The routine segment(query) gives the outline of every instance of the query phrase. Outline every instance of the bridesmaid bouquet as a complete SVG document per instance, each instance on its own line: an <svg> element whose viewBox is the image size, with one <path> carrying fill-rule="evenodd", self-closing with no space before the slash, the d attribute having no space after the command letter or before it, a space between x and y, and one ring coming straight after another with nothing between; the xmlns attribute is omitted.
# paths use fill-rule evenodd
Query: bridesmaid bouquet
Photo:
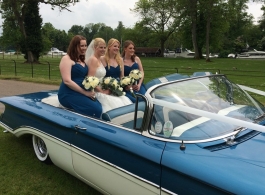
<svg viewBox="0 0 265 195"><path fill-rule="evenodd" d="M135 80L131 77L130 76L126 76L122 78L120 82L121 86L123 87L130 86L130 91L133 97L136 97L133 90L131 85L133 84Z"/></svg>
<svg viewBox="0 0 265 195"><path fill-rule="evenodd" d="M83 80L82 84L86 90L90 90L90 91L94 92L95 86L96 88L99 84L99 79L96 77L92 76L88 76ZM96 99L95 95L93 98L94 102Z"/></svg>
<svg viewBox="0 0 265 195"><path fill-rule="evenodd" d="M138 69L133 69L135 70L131 70L129 76L130 77L134 79L134 83L132 84L137 85L138 83L138 82L143 76L142 72Z"/></svg>
<svg viewBox="0 0 265 195"><path fill-rule="evenodd" d="M110 77L106 77L102 79L101 85L102 89L108 89L110 90L112 95L117 96L121 96L125 95L125 92L123 92L123 88L121 87L119 83L115 78Z"/></svg>

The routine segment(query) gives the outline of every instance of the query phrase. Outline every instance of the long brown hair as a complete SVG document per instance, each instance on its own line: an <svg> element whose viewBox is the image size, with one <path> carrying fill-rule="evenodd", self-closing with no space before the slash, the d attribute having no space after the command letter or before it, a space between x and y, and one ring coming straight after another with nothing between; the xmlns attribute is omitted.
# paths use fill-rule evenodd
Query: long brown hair
<svg viewBox="0 0 265 195"><path fill-rule="evenodd" d="M118 43L120 47L120 42L116 39L112 38L108 41L107 50L106 48L105 58L108 66L108 70L110 68L109 59L110 59L109 54L109 49L114 43ZM119 51L115 57L114 57L121 69L122 72L123 69L123 62L122 62L120 53Z"/></svg>
<svg viewBox="0 0 265 195"><path fill-rule="evenodd" d="M131 44L132 44L135 50L135 43L134 45L133 41L129 40L126 40L125 42L124 40L123 47L122 57L126 56L125 55L125 49ZM136 56L134 53L131 57L132 62L135 62L135 58Z"/></svg>
<svg viewBox="0 0 265 195"><path fill-rule="evenodd" d="M80 51L80 44L81 40L86 40L86 38L80 35L75 35L70 42L69 46L68 47L67 54L69 55L70 59L76 62L79 60L83 62L84 62L85 58L85 55L79 55Z"/></svg>

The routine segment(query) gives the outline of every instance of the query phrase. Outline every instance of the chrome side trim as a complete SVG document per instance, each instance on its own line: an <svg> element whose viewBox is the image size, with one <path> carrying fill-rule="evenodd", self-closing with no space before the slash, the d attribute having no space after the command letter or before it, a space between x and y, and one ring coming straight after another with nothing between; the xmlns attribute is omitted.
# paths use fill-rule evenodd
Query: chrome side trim
<svg viewBox="0 0 265 195"><path fill-rule="evenodd" d="M142 135L153 139L162 141L167 142L182 143L182 141L185 145L185 143L189 144L209 142L230 137L238 132L239 131L235 131L225 135L216 137L215 138L211 138L202 140L195 140L191 141L185 140L174 140L166 138L164 138L152 135L149 132L145 131L144 131Z"/></svg>
<svg viewBox="0 0 265 195"><path fill-rule="evenodd" d="M7 132L13 133L13 131L11 130L14 130L2 122L0 120L0 126L4 128L5 130L3 131L9 131Z"/></svg>
<svg viewBox="0 0 265 195"><path fill-rule="evenodd" d="M147 183L157 188L160 188L160 186L143 178L140 177L128 171L126 171L126 170L111 163L96 156L82 149L80 149L80 148L73 145L70 145L74 148L92 157L93 158L98 160L105 164L106 164L127 174L146 183Z"/></svg>
<svg viewBox="0 0 265 195"><path fill-rule="evenodd" d="M177 194L172 192L164 188L161 188L162 193L163 192L167 192L166 193L174 195L179 195Z"/></svg>
<svg viewBox="0 0 265 195"><path fill-rule="evenodd" d="M14 134L16 134L14 133L22 128L25 128L36 131L47 136L52 138L69 146L71 146L71 145L70 143L58 138L59 137L56 137L41 130L37 129L33 127L27 126L21 126L15 129L12 129L14 130L10 132Z"/></svg>

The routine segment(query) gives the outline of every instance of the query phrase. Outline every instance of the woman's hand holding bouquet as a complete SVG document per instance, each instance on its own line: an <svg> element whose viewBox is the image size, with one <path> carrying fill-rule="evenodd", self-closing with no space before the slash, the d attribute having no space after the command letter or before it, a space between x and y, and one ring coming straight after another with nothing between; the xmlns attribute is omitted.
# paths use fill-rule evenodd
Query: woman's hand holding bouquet
<svg viewBox="0 0 265 195"><path fill-rule="evenodd" d="M88 76L83 80L82 84L86 90L88 90L94 93L94 89L99 85L99 79L96 77L92 76ZM93 97L91 97L95 102L96 98L94 94Z"/></svg>
<svg viewBox="0 0 265 195"><path fill-rule="evenodd" d="M122 87L129 88L130 91L134 98L135 97L136 97L134 93L132 87L133 82L134 84L134 79L133 78L129 76L126 76L122 78L120 82Z"/></svg>
<svg viewBox="0 0 265 195"><path fill-rule="evenodd" d="M143 76L142 72L138 69L134 69L133 71L132 69L129 75L129 77L133 78L134 80L133 87L132 85L133 90L138 91L139 91L141 86L140 87L139 81Z"/></svg>
<svg viewBox="0 0 265 195"><path fill-rule="evenodd" d="M119 83L115 78L109 77L105 77L102 81L101 85L103 90L105 90L106 92L106 90L110 91L111 94L115 96L122 96L126 94L123 92L123 88L121 87Z"/></svg>

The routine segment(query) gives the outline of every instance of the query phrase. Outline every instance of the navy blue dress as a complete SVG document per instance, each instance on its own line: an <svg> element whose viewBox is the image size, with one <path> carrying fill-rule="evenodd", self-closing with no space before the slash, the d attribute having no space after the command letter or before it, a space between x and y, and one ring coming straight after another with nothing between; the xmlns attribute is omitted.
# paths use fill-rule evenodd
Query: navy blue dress
<svg viewBox="0 0 265 195"><path fill-rule="evenodd" d="M108 65L104 68L106 69L106 73L105 77L112 77L118 80L119 82L120 80L120 72L121 70L119 65L116 67L109 66L111 67L109 69Z"/></svg>
<svg viewBox="0 0 265 195"><path fill-rule="evenodd" d="M128 66L124 65L124 76L129 76L129 75L131 71L131 70L138 69L139 69L139 67L138 63L134 62L135 63L131 66ZM134 91L135 93L139 93L143 95L146 93L146 89L143 83L142 83L139 91ZM137 101L136 100L131 94L130 91L124 91L126 92L126 96L133 102ZM138 100L142 101L143 99L141 98Z"/></svg>
<svg viewBox="0 0 265 195"><path fill-rule="evenodd" d="M59 89L58 94L58 98L61 105L67 108L72 109L77 112L85 115L94 116L100 118L102 111L102 107L99 101L97 100L95 101L88 97L82 94L71 89L66 85L62 82ZM84 89L82 83L88 72L88 66L83 67L83 66L77 63L74 63L76 64L72 66L71 73L71 79L76 83L82 88Z"/></svg>

